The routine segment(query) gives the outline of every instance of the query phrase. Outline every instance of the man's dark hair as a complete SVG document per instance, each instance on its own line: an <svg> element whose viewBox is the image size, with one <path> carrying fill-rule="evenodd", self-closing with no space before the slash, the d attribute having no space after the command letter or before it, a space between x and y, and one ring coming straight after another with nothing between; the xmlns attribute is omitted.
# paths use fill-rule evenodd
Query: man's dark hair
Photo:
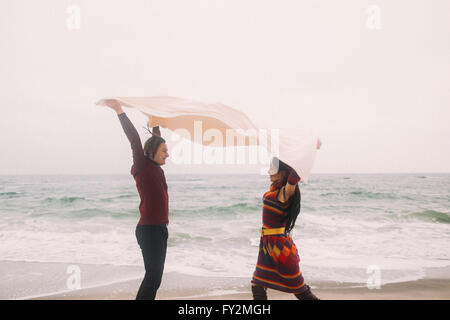
<svg viewBox="0 0 450 320"><path fill-rule="evenodd" d="M166 142L160 135L159 127L154 127L153 129L153 133L147 126L146 130L152 135L145 143L143 148L144 154L145 157L150 158L152 159L161 144Z"/></svg>

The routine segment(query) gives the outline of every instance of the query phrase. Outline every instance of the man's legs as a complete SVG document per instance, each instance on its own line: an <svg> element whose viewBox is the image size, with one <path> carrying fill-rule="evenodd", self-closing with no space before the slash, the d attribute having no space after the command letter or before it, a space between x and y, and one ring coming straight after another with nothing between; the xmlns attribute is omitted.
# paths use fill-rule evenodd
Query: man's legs
<svg viewBox="0 0 450 320"><path fill-rule="evenodd" d="M136 237L141 249L143 256L145 268L145 275L136 297L136 300L154 300L158 289L161 283L166 255L168 234L166 225L152 225L142 226L138 225L136 229Z"/></svg>

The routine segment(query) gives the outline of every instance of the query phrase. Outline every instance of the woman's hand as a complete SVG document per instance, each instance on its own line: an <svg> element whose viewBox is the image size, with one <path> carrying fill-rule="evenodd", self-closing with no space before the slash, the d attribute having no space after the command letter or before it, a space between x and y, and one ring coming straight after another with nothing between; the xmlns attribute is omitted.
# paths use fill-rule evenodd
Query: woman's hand
<svg viewBox="0 0 450 320"><path fill-rule="evenodd" d="M321 140L319 138L317 141L316 149L319 150L321 148L322 144Z"/></svg>
<svg viewBox="0 0 450 320"><path fill-rule="evenodd" d="M123 110L120 103L117 100L113 99L106 99L105 101L105 105L116 111L117 114L119 114L123 113Z"/></svg>

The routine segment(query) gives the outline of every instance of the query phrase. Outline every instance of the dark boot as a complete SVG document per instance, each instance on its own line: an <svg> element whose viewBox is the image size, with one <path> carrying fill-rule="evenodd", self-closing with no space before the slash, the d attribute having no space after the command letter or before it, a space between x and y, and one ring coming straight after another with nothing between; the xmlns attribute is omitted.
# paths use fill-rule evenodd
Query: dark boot
<svg viewBox="0 0 450 320"><path fill-rule="evenodd" d="M252 288L253 300L267 300L267 297L266 288L265 288L261 286L256 285L252 285Z"/></svg>
<svg viewBox="0 0 450 320"><path fill-rule="evenodd" d="M295 294L296 298L300 300L321 300L318 297L313 294L310 287L308 286L307 285L307 290L304 292L299 294Z"/></svg>

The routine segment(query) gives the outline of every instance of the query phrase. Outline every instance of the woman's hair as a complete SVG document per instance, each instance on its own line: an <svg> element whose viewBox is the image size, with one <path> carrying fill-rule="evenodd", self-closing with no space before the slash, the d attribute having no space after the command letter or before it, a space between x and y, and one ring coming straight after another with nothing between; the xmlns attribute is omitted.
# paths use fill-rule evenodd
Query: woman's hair
<svg viewBox="0 0 450 320"><path fill-rule="evenodd" d="M282 219L282 221L286 221L286 233L290 233L290 232L294 227L301 208L301 195L300 190L298 184L295 186L295 190L294 195L290 196L292 197L291 204L288 208L287 210L288 212L286 216Z"/></svg>
<svg viewBox="0 0 450 320"><path fill-rule="evenodd" d="M301 195L300 190L298 184L296 184L294 194L291 196L290 205L287 209L287 213L285 217L281 220L286 222L286 233L290 233L290 231L294 228L296 221L301 209ZM279 172L285 171L285 173L282 181L282 185L285 186L287 182L290 171L293 170L290 166L279 160Z"/></svg>
<svg viewBox="0 0 450 320"><path fill-rule="evenodd" d="M144 156L152 159L161 144L166 142L159 134L159 128L153 132L148 128L146 128L151 135L152 133L152 137L149 138L145 143L143 148Z"/></svg>

